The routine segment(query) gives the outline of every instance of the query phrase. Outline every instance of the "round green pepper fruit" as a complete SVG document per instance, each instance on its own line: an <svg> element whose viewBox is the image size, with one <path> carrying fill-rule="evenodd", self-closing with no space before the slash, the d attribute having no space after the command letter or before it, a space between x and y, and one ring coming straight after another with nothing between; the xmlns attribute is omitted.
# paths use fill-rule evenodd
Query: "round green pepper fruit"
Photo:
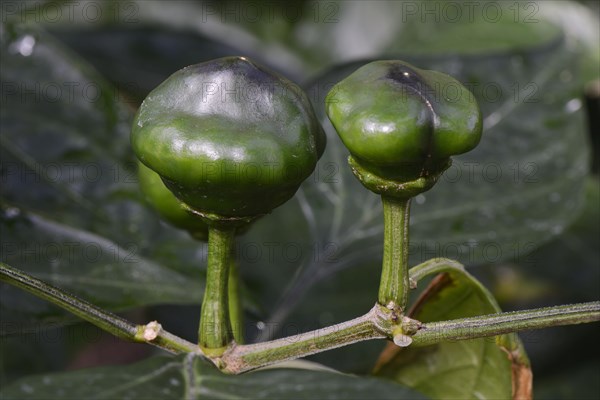
<svg viewBox="0 0 600 400"><path fill-rule="evenodd" d="M401 197L411 197L430 188L445 169L449 167L451 156L467 152L478 144L482 131L482 118L478 105L473 96L462 84L450 76L436 71L422 70L401 61L389 60L372 62L362 67L333 87L326 97L326 111L339 136L351 154L349 161L356 176L370 189L378 193Z"/></svg>
<svg viewBox="0 0 600 400"><path fill-rule="evenodd" d="M164 184L159 175L138 161L138 174L140 187L148 202L159 214L165 220L175 227L188 231L193 238L202 241L208 240L208 226L197 216L191 213L175 196Z"/></svg>
<svg viewBox="0 0 600 400"><path fill-rule="evenodd" d="M208 241L208 225L179 200L164 184L159 175L138 161L138 174L140 187L147 201L158 213L163 219L175 227L185 230L195 239L201 241ZM250 226L250 223L236 230L237 235L244 234Z"/></svg>
<svg viewBox="0 0 600 400"><path fill-rule="evenodd" d="M146 97L135 116L131 137L132 146L140 161L160 175L164 183L185 205L208 221L248 221L266 213L290 199L296 192L301 182L311 174L324 150L325 136L307 97L298 86L278 74L243 57L227 57L187 67L173 74Z"/></svg>

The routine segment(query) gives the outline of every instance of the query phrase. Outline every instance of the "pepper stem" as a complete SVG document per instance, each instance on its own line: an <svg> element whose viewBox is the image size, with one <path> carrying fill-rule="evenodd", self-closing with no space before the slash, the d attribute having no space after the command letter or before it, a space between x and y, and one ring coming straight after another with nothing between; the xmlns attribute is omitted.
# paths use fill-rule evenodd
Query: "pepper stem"
<svg viewBox="0 0 600 400"><path fill-rule="evenodd" d="M384 245L382 269L378 300L379 304L386 306L392 305L396 309L404 310L407 304L409 287L408 259L410 203L410 198L396 198L382 195L384 222Z"/></svg>
<svg viewBox="0 0 600 400"><path fill-rule="evenodd" d="M208 257L206 285L202 306L199 330L199 344L204 353L210 356L220 356L232 341L232 332L231 323L229 318L228 291L229 270L231 263L231 256L235 233L235 228L210 226L209 230L208 247Z"/></svg>
<svg viewBox="0 0 600 400"><path fill-rule="evenodd" d="M228 294L229 308L229 313L232 329L233 327L233 337L237 344L244 344L243 308L241 303L239 269L236 260L232 257L229 270Z"/></svg>

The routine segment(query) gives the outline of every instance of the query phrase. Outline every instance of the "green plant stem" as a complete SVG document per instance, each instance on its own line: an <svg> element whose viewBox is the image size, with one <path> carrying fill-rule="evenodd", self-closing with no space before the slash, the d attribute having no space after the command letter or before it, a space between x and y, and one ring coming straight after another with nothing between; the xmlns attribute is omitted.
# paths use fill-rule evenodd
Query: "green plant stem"
<svg viewBox="0 0 600 400"><path fill-rule="evenodd" d="M240 290L240 282L238 265L233 256L230 264L228 288L229 313L234 340L239 344L243 344L244 342L243 310L241 301Z"/></svg>
<svg viewBox="0 0 600 400"><path fill-rule="evenodd" d="M234 346L222 356L222 370L227 373L236 374L279 362L310 355L361 341L384 338L392 339L399 322L393 320L398 315L377 303L370 312L361 317L336 325L318 330L263 343ZM548 327L600 321L600 301L579 304L480 316L471 318L424 324L412 337L412 346L430 345L444 341L465 340L498 335L511 332L544 328Z"/></svg>
<svg viewBox="0 0 600 400"><path fill-rule="evenodd" d="M0 280L24 290L36 296L46 300L68 311L102 329L120 338L131 341L148 343L173 353L192 352L198 352L198 347L194 344L184 340L162 329L158 331L156 337L151 340L147 340L138 333L146 326L138 326L118 316L104 310L63 290L42 281L24 272L0 262Z"/></svg>
<svg viewBox="0 0 600 400"><path fill-rule="evenodd" d="M385 306L389 306L391 302L396 307L402 311L407 305L409 285L408 262L409 228L410 199L400 199L382 195L384 222L384 245L382 269L378 300L379 304Z"/></svg>
<svg viewBox="0 0 600 400"><path fill-rule="evenodd" d="M420 346L433 344L445 341L465 340L499 335L518 331L538 329L556 326L570 325L600 321L600 301L527 310L494 314L455 320L422 324L422 328L412 337L414 345Z"/></svg>
<svg viewBox="0 0 600 400"><path fill-rule="evenodd" d="M199 344L202 350L209 356L220 356L232 341L232 329L229 315L228 292L229 269L231 264L233 243L235 239L235 228L212 227L209 228L206 286L202 306L199 328Z"/></svg>
<svg viewBox="0 0 600 400"><path fill-rule="evenodd" d="M391 327L388 316L391 312L381 305L376 305L368 313L358 318L339 324L313 331L292 336L267 342L245 345L237 345L223 355L222 360L225 366L223 371L227 373L236 374L280 362L306 356L366 340L388 338Z"/></svg>

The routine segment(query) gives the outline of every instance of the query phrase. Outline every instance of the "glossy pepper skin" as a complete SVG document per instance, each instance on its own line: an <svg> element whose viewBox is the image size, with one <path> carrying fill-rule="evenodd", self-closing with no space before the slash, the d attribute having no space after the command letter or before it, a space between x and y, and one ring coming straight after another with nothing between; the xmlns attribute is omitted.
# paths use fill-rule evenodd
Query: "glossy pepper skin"
<svg viewBox="0 0 600 400"><path fill-rule="evenodd" d="M325 136L306 95L298 86L278 74L243 57L227 57L183 68L171 76L148 95L135 116L131 137L133 149L141 162L160 175L164 183L182 202L201 215L235 219L252 218L269 212L292 197L302 181L310 175L324 150Z"/></svg>
<svg viewBox="0 0 600 400"><path fill-rule="evenodd" d="M372 62L362 67L333 87L326 97L326 111L339 136L352 155L350 163L364 174L372 174L375 179L387 180L397 182L407 182L441 173L449 164L451 156L467 152L475 147L481 138L482 126L481 112L472 94L454 78L439 72L419 69L403 61L388 60Z"/></svg>
<svg viewBox="0 0 600 400"><path fill-rule="evenodd" d="M140 187L148 203L158 212L161 217L175 227L188 231L192 237L198 240L205 241L208 239L208 227L202 220L185 208L182 204L168 188L164 184L159 175L138 161L138 174Z"/></svg>

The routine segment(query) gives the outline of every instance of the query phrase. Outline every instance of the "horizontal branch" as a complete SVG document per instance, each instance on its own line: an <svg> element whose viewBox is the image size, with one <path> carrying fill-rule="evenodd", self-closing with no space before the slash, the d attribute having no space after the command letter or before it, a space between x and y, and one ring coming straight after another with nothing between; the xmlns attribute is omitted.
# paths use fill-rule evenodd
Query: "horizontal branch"
<svg viewBox="0 0 600 400"><path fill-rule="evenodd" d="M0 262L0 280L22 289L38 297L48 301L64 309L106 331L116 336L129 341L149 343L172 353L193 352L199 352L198 346L174 335L166 331L156 322L145 325L136 325L118 316L104 310L74 295L38 279L24 272Z"/></svg>
<svg viewBox="0 0 600 400"><path fill-rule="evenodd" d="M306 356L366 340L388 338L404 345L421 346L447 341L465 340L498 335L525 330L600 321L600 302L594 302L513 312L501 313L441 322L423 323L405 318L399 318L398 314L378 304L366 314L360 317L337 325L268 342L248 345L235 345L221 357L224 372L236 374L283 361Z"/></svg>
<svg viewBox="0 0 600 400"><path fill-rule="evenodd" d="M445 341L465 340L499 335L518 331L539 329L556 326L570 325L600 321L600 301L528 310L501 313L447 321L421 324L423 325L412 338L413 344L418 346L429 345Z"/></svg>
<svg viewBox="0 0 600 400"><path fill-rule="evenodd" d="M223 355L222 359L224 367L223 371L227 373L236 374L280 362L303 357L366 340L387 338L391 331L389 317L390 311L377 304L366 315L335 325L309 332L271 341L246 345L235 345Z"/></svg>

